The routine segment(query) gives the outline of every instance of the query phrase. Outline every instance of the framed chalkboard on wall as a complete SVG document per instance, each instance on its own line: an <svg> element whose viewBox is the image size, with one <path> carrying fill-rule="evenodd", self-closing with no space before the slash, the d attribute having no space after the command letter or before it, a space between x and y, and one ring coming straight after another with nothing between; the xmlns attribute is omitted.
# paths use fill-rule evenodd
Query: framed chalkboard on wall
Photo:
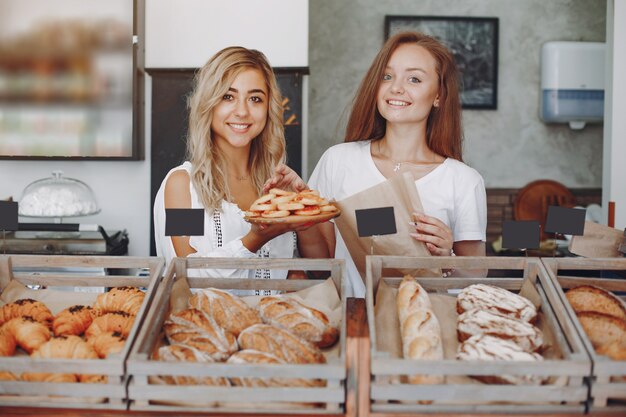
<svg viewBox="0 0 626 417"><path fill-rule="evenodd" d="M188 129L188 120L187 99L192 91L193 78L197 69L154 69L146 71L152 76L152 101L151 124L152 137L151 152L151 207L153 207L155 196L164 178L169 170L179 165L185 160L186 140ZM287 146L287 162L300 176L302 169L302 77L308 74L308 68L274 68L283 99L285 134ZM156 255L153 226L151 226L151 255ZM151 210L151 225L153 224L153 215Z"/></svg>

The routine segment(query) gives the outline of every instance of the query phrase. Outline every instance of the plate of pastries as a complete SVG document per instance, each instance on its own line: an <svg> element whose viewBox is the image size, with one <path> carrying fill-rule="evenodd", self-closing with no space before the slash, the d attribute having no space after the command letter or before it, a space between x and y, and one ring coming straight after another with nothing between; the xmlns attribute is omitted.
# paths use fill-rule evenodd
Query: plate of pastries
<svg viewBox="0 0 626 417"><path fill-rule="evenodd" d="M227 291L214 288L198 290L188 301L186 309L170 314L162 325L168 344L156 348L152 355L152 360L213 363L220 362L231 364L322 364L327 362L322 350L332 347L339 339L339 330L326 314L295 298L283 295L263 296L256 307L249 306L243 299ZM275 376L226 378L192 377L160 375L148 378L152 384L237 386L252 387L319 387L327 384L321 379L279 378Z"/></svg>
<svg viewBox="0 0 626 417"><path fill-rule="evenodd" d="M25 354L33 358L62 359L104 359L123 350L145 296L144 292L134 287L116 287L107 292L99 295L93 305L73 305L54 315L43 302L30 299L20 299L0 307L0 356L13 356ZM107 383L107 375L84 375L49 373L24 373L17 375L7 372L0 372L0 380L20 380L34 382L60 382Z"/></svg>
<svg viewBox="0 0 626 417"><path fill-rule="evenodd" d="M277 188L271 188L268 193L255 200L248 210L245 213L245 220L251 223L269 224L282 223L306 223L311 221L318 222L329 220L340 215L340 210L335 204L320 196L319 190L306 190L299 192L293 192L284 190Z"/></svg>

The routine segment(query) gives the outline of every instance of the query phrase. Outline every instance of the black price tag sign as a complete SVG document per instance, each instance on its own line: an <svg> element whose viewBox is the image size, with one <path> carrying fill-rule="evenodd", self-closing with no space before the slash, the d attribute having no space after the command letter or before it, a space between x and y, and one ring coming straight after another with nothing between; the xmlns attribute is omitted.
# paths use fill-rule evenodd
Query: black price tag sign
<svg viewBox="0 0 626 417"><path fill-rule="evenodd" d="M11 231L18 231L18 203L11 201L0 201L0 230Z"/></svg>
<svg viewBox="0 0 626 417"><path fill-rule="evenodd" d="M200 236L204 235L204 209L165 209L166 214L165 229L165 236Z"/></svg>
<svg viewBox="0 0 626 417"><path fill-rule="evenodd" d="M557 206L549 206L545 228L546 233L558 233L572 235L583 235L585 222L586 210L582 209L569 208Z"/></svg>
<svg viewBox="0 0 626 417"><path fill-rule="evenodd" d="M366 237L376 235L385 235L398 233L397 232L394 210L394 207L381 207L383 208L360 209L355 211L358 233L359 237Z"/></svg>
<svg viewBox="0 0 626 417"><path fill-rule="evenodd" d="M529 221L504 221L502 234L503 236L502 247L508 249L535 249L540 247L540 225L538 221L531 220Z"/></svg>

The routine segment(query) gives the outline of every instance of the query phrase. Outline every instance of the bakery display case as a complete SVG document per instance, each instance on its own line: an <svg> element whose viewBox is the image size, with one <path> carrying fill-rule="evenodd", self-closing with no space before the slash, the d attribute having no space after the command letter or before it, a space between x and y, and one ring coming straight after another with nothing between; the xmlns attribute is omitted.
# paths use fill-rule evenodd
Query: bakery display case
<svg viewBox="0 0 626 417"><path fill-rule="evenodd" d="M343 260L325 259L247 259L225 258L175 258L156 291L155 297L127 363L127 369L130 379L128 390L131 411L152 411L222 413L343 415L346 398L347 371L346 365L346 301L342 278ZM331 278L298 280L201 277L202 269L220 270L255 269L271 272L278 270L329 271ZM317 310L312 315L326 317L324 328L331 327L335 335L332 344L307 338L300 330L304 330L304 316L311 316L310 312L299 317L289 305L295 300L309 309ZM221 290L233 290L226 307L218 307L212 304ZM284 311L271 318L266 301L278 300ZM219 323L223 337L216 339L210 323ZM227 309L239 308L236 320L228 319ZM261 315L254 320L248 318L252 313ZM285 321L274 322L280 315Z"/></svg>
<svg viewBox="0 0 626 417"><path fill-rule="evenodd" d="M127 402L125 362L152 299L153 292L162 276L164 262L158 258L120 257L109 256L103 257L12 255L0 256L0 304L4 333L11 332L19 347L12 353L8 351L0 359L0 414L7 415L6 407L21 407L39 415L46 409L127 409ZM103 311L123 309L125 305L131 309L122 313L105 313L89 319L91 324L104 331L109 324L109 315L121 318L125 323L119 331L117 353L112 353L102 359L106 343L95 340L84 340L78 335L84 330L95 337L96 327L73 329L71 334L64 331L56 318L65 310L73 314L78 311ZM132 303L109 307L99 298L110 294L93 291L104 286L109 287L138 287L133 291L144 295ZM37 303L39 308L45 312L45 325L17 315L15 306L24 307L30 303ZM117 271L119 275L102 275L103 269L110 272ZM63 272L69 269L81 269L80 273ZM36 319L30 308L25 314ZM20 322L13 323L13 315ZM53 332L61 337L51 337Z"/></svg>
<svg viewBox="0 0 626 417"><path fill-rule="evenodd" d="M583 414L586 410L588 391L587 379L591 371L591 363L584 346L549 278L539 258L461 257L427 257L423 258L380 256L367 256L366 297L370 350L369 370L359 369L360 392L369 392L369 400L359 405L373 415L412 415L442 413L447 415L481 413L549 414L558 413ZM477 324L476 336L465 341L465 333L474 331L467 327L471 320L484 315L469 309L470 321L459 315L458 294L464 294L469 286L487 284L507 293L509 298L523 299L537 309L536 319L532 319L534 332L543 336L542 348L538 350L533 346L528 350L511 347L511 342L523 335L531 337L524 327L514 327L507 322L521 319L501 318L504 307L499 301L495 307L497 320L485 319ZM420 336L421 340L402 338L400 328L403 310L415 308L403 306L398 289L405 274L412 275L427 293L433 309L418 311L416 318L426 328L438 319L440 334L433 331L431 336ZM418 351L426 346L442 349L440 356L420 356L431 360L416 360L404 359L405 352L412 350L411 343L417 343ZM470 278L480 276L470 271L485 270L521 270L522 278ZM466 272L469 278L442 277L431 272L440 268ZM486 323L493 323L493 332L488 331L490 337L500 331L502 336L497 343L480 334ZM472 350L479 355L463 360L457 359L457 348L461 342L460 356ZM422 354L430 355L425 348Z"/></svg>
<svg viewBox="0 0 626 417"><path fill-rule="evenodd" d="M554 286L593 363L593 374L591 379L590 408L591 413L601 412L626 413L626 280L626 258L562 258L557 259L543 258L543 262ZM576 287L578 294L574 296L575 291L569 292Z"/></svg>

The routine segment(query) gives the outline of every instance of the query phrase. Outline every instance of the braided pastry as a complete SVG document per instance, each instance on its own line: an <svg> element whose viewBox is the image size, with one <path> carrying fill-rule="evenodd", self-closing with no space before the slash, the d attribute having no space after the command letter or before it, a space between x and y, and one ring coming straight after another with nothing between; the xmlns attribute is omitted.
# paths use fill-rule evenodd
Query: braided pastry
<svg viewBox="0 0 626 417"><path fill-rule="evenodd" d="M16 340L18 346L20 347L30 354L30 353L49 340L51 336L49 328L45 325L37 321L30 317L26 316L24 317L17 317L8 321L3 327L11 333L12 333Z"/></svg>
<svg viewBox="0 0 626 417"><path fill-rule="evenodd" d="M14 335L9 330L5 325L0 328L0 356L11 356L15 353L17 343Z"/></svg>
<svg viewBox="0 0 626 417"><path fill-rule="evenodd" d="M261 317L265 323L286 329L314 344L321 348L332 346L337 341L339 334L339 330L330 325L328 317L322 312L307 306L292 298L283 296L262 297L258 305Z"/></svg>
<svg viewBox="0 0 626 417"><path fill-rule="evenodd" d="M101 294L97 297L96 301L93 306L94 310L100 311L102 313L120 311L136 316L140 309L144 299L145 293L135 287L124 286L126 287L113 287L109 292Z"/></svg>
<svg viewBox="0 0 626 417"><path fill-rule="evenodd" d="M201 351L190 346L178 345L161 346L153 355L152 359L161 361L176 362L182 361L187 362L197 362L210 363L214 362L211 356ZM160 375L151 379L151 382L155 383L173 385L205 385L230 386L228 379L221 377L202 377L174 376Z"/></svg>
<svg viewBox="0 0 626 417"><path fill-rule="evenodd" d="M35 351L31 354L31 358L66 359L98 359L98 356L92 347L78 336L71 335L69 336L62 336L54 337L42 345ZM45 373L25 373L21 375L23 380L35 382L74 382L78 381L85 382L102 379L102 376L96 375L55 374Z"/></svg>
<svg viewBox="0 0 626 417"><path fill-rule="evenodd" d="M165 332L170 344L181 344L196 348L206 353L217 361L225 361L230 355L238 350L237 339L233 334L219 326L213 318L196 309L187 309L175 314L170 315L169 319L165 321L164 326Z"/></svg>
<svg viewBox="0 0 626 417"><path fill-rule="evenodd" d="M244 377L240 378L230 378L234 386L255 387L318 387L326 385L324 380L316 379L275 378L265 378ZM226 362L230 364L284 364L285 362L274 355L270 353L247 349L236 352Z"/></svg>
<svg viewBox="0 0 626 417"><path fill-rule="evenodd" d="M118 311L116 312L110 312L94 319L90 326L89 326L85 332L85 338L89 340L102 333L109 332L119 332L123 337L127 338L131 331L135 317L125 312Z"/></svg>
<svg viewBox="0 0 626 417"><path fill-rule="evenodd" d="M311 363L326 363L326 359L317 347L305 340L282 328L264 324L257 324L246 329L240 334L237 340L241 349L250 349L272 354L285 362L302 364Z"/></svg>
<svg viewBox="0 0 626 417"><path fill-rule="evenodd" d="M0 310L0 325L14 318L28 316L39 322L44 324L49 327L51 327L53 316L49 309L41 302L31 299L21 299L5 305Z"/></svg>
<svg viewBox="0 0 626 417"><path fill-rule="evenodd" d="M127 339L120 333L111 331L98 334L90 339L88 341L96 352L99 358L103 359L107 357L111 354L119 353L123 350Z"/></svg>
<svg viewBox="0 0 626 417"><path fill-rule="evenodd" d="M68 335L76 335L78 336L84 333L86 329L90 326L95 316L94 310L90 306L76 305L62 311L55 316L52 325L55 336Z"/></svg>
<svg viewBox="0 0 626 417"><path fill-rule="evenodd" d="M212 317L216 321L218 325L233 333L237 337L246 327L262 322L257 311L249 306L240 298L229 293L229 292L212 288L200 290L189 299L189 304L190 308L199 309Z"/></svg>

